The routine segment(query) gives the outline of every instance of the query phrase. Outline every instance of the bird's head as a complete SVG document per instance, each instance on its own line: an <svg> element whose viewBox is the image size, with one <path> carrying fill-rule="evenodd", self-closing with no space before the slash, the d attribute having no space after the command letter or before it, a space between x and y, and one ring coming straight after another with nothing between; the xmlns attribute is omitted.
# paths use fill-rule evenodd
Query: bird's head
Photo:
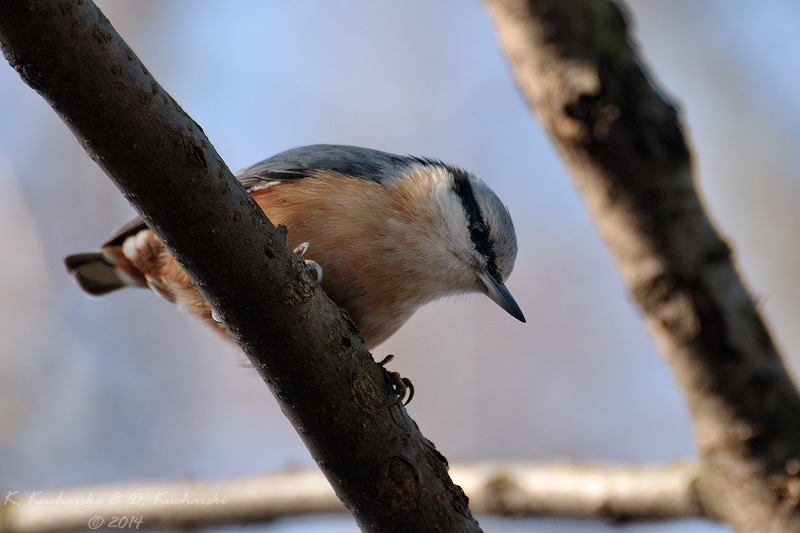
<svg viewBox="0 0 800 533"><path fill-rule="evenodd" d="M482 292L515 318L525 323L525 319L518 305L504 284L513 268L517 253L517 243L514 227L508 210L493 191L480 179L468 171L432 160L420 159L416 170L416 179L425 182L430 192L428 207L432 213L431 243L438 249L438 272L453 292Z"/></svg>

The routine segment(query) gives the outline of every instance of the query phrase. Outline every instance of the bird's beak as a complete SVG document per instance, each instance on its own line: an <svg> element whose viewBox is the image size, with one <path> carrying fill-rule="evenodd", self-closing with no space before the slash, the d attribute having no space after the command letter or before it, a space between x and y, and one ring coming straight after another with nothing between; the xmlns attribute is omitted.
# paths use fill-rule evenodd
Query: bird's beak
<svg viewBox="0 0 800 533"><path fill-rule="evenodd" d="M480 279L486 287L488 296L492 300L516 319L524 323L526 322L523 313L513 297L503 283L496 279L487 272L480 273Z"/></svg>

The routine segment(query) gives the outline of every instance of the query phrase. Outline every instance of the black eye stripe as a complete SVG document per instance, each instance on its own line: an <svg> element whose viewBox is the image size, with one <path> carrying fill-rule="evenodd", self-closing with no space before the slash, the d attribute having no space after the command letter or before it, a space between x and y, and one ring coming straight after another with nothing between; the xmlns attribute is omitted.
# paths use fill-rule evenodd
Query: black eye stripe
<svg viewBox="0 0 800 533"><path fill-rule="evenodd" d="M465 171L455 168L447 168L453 176L453 190L459 198L467 216L468 220L468 226L475 249L482 255L487 258L487 268L490 274L499 280L500 279L498 270L496 266L496 258L489 235L490 235L490 229L483 219L480 208L475 198L473 189L468 176ZM486 230L486 238L477 241L474 237L474 229L479 225Z"/></svg>
<svg viewBox="0 0 800 533"><path fill-rule="evenodd" d="M468 227L472 227L476 222L484 223L479 206L475 198L472 186L467 175L463 170L451 169L453 177L453 190L459 198L466 213L469 220Z"/></svg>

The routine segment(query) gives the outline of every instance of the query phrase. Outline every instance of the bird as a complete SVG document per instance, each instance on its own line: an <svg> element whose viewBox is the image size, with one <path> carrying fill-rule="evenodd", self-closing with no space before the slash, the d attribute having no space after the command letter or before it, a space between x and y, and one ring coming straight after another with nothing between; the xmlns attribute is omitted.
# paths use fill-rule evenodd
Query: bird
<svg viewBox="0 0 800 533"><path fill-rule="evenodd" d="M517 320L526 322L521 309L504 284L513 268L517 253L516 235L509 211L494 192L474 174L436 159L396 154L355 146L320 144L289 149L234 174L275 226L285 226L288 244L313 268L324 292L350 315L369 351L394 334L423 304L451 295L482 292ZM88 295L100 296L127 287L146 287L202 320L224 336L231 337L212 309L171 254L140 217L124 225L94 252L71 254L64 259L68 271Z"/></svg>

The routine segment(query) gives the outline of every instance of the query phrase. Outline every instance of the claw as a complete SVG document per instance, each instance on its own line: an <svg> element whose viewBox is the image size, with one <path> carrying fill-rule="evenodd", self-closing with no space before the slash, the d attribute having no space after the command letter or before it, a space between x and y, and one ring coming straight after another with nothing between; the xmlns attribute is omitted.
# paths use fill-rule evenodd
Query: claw
<svg viewBox="0 0 800 533"><path fill-rule="evenodd" d="M385 377L389 383L396 397L386 408L391 408L399 404L408 405L414 396L414 386L410 379L401 376L398 372L390 371L384 366L394 358L394 354L390 354L377 364L383 368ZM408 399L405 398L408 393Z"/></svg>
<svg viewBox="0 0 800 533"><path fill-rule="evenodd" d="M323 274L323 270L321 266L316 262L309 259L304 261L306 265L315 275L315 282L314 287L319 286L322 280Z"/></svg>
<svg viewBox="0 0 800 533"><path fill-rule="evenodd" d="M312 260L308 259L304 259L305 264L309 269L315 273L315 287L321 283L323 275L323 270L321 266L316 262ZM302 259L311 244L308 242L304 242L300 244L293 250L296 255Z"/></svg>
<svg viewBox="0 0 800 533"><path fill-rule="evenodd" d="M310 245L310 243L308 242L304 242L300 244L293 250L295 254L302 259L304 255L308 249Z"/></svg>

